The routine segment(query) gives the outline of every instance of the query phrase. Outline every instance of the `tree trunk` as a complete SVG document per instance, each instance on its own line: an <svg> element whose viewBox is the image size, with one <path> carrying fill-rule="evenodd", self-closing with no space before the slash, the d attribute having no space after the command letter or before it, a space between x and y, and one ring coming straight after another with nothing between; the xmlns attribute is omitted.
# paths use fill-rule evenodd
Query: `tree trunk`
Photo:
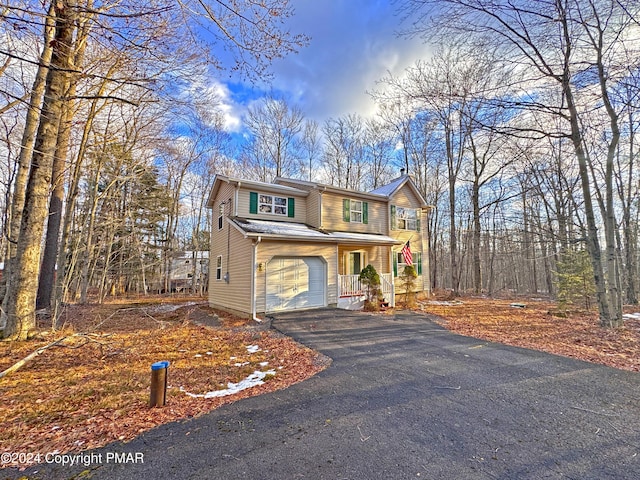
<svg viewBox="0 0 640 480"><path fill-rule="evenodd" d="M53 163L52 177L53 185L47 225L45 247L40 275L37 302L37 308L52 308L55 316L57 310L54 305L55 299L53 294L56 277L56 263L60 268L60 275L64 276L64 265L62 261L63 256L58 257L60 242L60 230L62 219L64 196L64 179L66 168L66 162L71 133L71 127L75 113L73 100L76 94L77 78L68 75L67 100L64 104L58 135L58 143ZM86 40L91 28L92 15L87 15L83 19L75 40L72 65L77 69L84 63L84 54L87 44ZM94 3L89 1L87 5L90 9ZM56 321L54 315L54 326Z"/></svg>
<svg viewBox="0 0 640 480"><path fill-rule="evenodd" d="M472 190L473 223L472 242L472 253L474 293L479 295L482 291L482 282L481 259L480 248L481 250L481 229L479 197L480 193L480 189L475 161L474 164L474 169L476 174L474 180Z"/></svg>
<svg viewBox="0 0 640 480"><path fill-rule="evenodd" d="M594 210L592 200L592 195L590 183L587 152L585 152L577 113L569 83L568 77L565 81L564 89L570 113L571 135L577 158L584 200L584 207L587 224L587 249L589 253L593 269L597 303L599 308L601 326L609 326L614 318L607 289L602 262L601 250Z"/></svg>
<svg viewBox="0 0 640 480"><path fill-rule="evenodd" d="M54 11L52 3L49 10L44 31L44 45L40 58L40 62L32 88L29 105L26 114L25 125L21 142L21 146L11 201L10 220L8 234L8 247L0 295L2 306L0 320L0 329L6 322L7 303L8 299L7 292L12 276L13 264L15 259L25 197L26 186L29 173L29 163L31 159L35 137L38 127L42 102L46 84L48 68L52 55L52 43L55 33L55 28L53 18Z"/></svg>
<svg viewBox="0 0 640 480"><path fill-rule="evenodd" d="M53 159L56 149L59 125L62 114L64 89L66 85L74 27L74 2L70 0L55 2L56 30L53 46L51 67L48 71L42 111L33 153L25 195L25 202L22 216L15 263L15 274L12 278L7 294L8 298L7 324L2 336L14 339L27 339L28 333L36 327L35 309L44 222L47 217Z"/></svg>
<svg viewBox="0 0 640 480"><path fill-rule="evenodd" d="M36 308L41 309L51 307L53 287L55 279L58 249L64 194L64 178L67 152L69 143L71 116L70 105L66 102L59 129L56 150L54 156L52 170L52 193L49 206L49 213L47 219L46 237L39 279Z"/></svg>

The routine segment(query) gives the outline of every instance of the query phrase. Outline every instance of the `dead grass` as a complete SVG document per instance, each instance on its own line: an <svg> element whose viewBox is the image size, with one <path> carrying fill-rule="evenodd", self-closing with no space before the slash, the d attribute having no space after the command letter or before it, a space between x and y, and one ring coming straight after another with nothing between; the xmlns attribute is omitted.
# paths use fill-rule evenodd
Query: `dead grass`
<svg viewBox="0 0 640 480"><path fill-rule="evenodd" d="M63 345L50 348L18 371L0 380L0 452L73 452L103 446L115 440L127 441L159 424L200 415L227 403L252 395L280 389L305 379L327 366L317 353L271 331L259 331L247 327L245 320L219 313L222 326L213 328L193 324L187 318L213 313L200 303L175 309L159 302L124 302L87 306L68 306L64 316L64 331L42 333L39 338L28 342L0 343L0 372L38 348L62 336L82 332L93 332L88 336L70 336ZM277 372L263 384L230 396L207 399L190 397L179 389L198 394L226 388L228 382L237 383L255 371L272 370ZM150 364L161 360L169 360L167 404L164 408L149 408ZM246 348L256 344L260 350L251 354Z"/></svg>

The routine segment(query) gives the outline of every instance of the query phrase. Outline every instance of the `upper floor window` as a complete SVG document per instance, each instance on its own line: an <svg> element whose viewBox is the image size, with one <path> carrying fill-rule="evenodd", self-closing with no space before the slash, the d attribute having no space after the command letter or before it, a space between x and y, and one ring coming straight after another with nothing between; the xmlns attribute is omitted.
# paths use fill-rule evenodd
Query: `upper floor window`
<svg viewBox="0 0 640 480"><path fill-rule="evenodd" d="M287 215L287 198L269 195L259 194L259 207L258 209L260 213L269 213L279 215Z"/></svg>
<svg viewBox="0 0 640 480"><path fill-rule="evenodd" d="M343 220L346 222L355 223L359 223L368 224L368 203L363 201L350 199L343 199Z"/></svg>
<svg viewBox="0 0 640 480"><path fill-rule="evenodd" d="M393 230L405 230L420 231L420 226L419 209L408 208L391 205L391 224Z"/></svg>
<svg viewBox="0 0 640 480"><path fill-rule="evenodd" d="M223 228L223 221L225 205L226 204L222 203L218 205L220 206L219 207L218 226L218 230L222 230Z"/></svg>
<svg viewBox="0 0 640 480"><path fill-rule="evenodd" d="M250 214L270 214L291 217L295 217L294 209L295 203L294 198L283 197L274 195L265 194L254 192L250 192Z"/></svg>

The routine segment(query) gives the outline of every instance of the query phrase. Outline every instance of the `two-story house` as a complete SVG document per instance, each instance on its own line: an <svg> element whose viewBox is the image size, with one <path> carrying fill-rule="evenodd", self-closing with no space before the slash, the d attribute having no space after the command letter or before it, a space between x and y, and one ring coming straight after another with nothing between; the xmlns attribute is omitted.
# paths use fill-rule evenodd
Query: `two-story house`
<svg viewBox="0 0 640 480"><path fill-rule="evenodd" d="M399 288L397 278L406 264L406 256L400 253L404 245L410 247L413 264L418 272L417 291L429 290L426 220L428 206L409 175L402 175L388 184L369 193L294 179L278 178L271 184L217 175L208 202L213 215L211 239L209 287L209 302L212 307L252 316L277 311L325 307L358 308L362 306L364 297L358 278L360 271L371 263L381 275L383 297L393 305Z"/></svg>

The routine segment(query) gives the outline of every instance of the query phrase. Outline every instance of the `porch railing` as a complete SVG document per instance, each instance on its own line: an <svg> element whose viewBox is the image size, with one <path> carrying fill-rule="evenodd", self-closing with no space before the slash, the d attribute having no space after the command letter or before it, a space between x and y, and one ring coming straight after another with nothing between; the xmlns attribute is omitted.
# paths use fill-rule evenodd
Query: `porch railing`
<svg viewBox="0 0 640 480"><path fill-rule="evenodd" d="M366 291L365 287L360 284L359 275L339 275L339 294L341 297L358 296L365 295ZM392 273L384 273L380 275L382 296L389 302L394 303L394 287L392 281Z"/></svg>

